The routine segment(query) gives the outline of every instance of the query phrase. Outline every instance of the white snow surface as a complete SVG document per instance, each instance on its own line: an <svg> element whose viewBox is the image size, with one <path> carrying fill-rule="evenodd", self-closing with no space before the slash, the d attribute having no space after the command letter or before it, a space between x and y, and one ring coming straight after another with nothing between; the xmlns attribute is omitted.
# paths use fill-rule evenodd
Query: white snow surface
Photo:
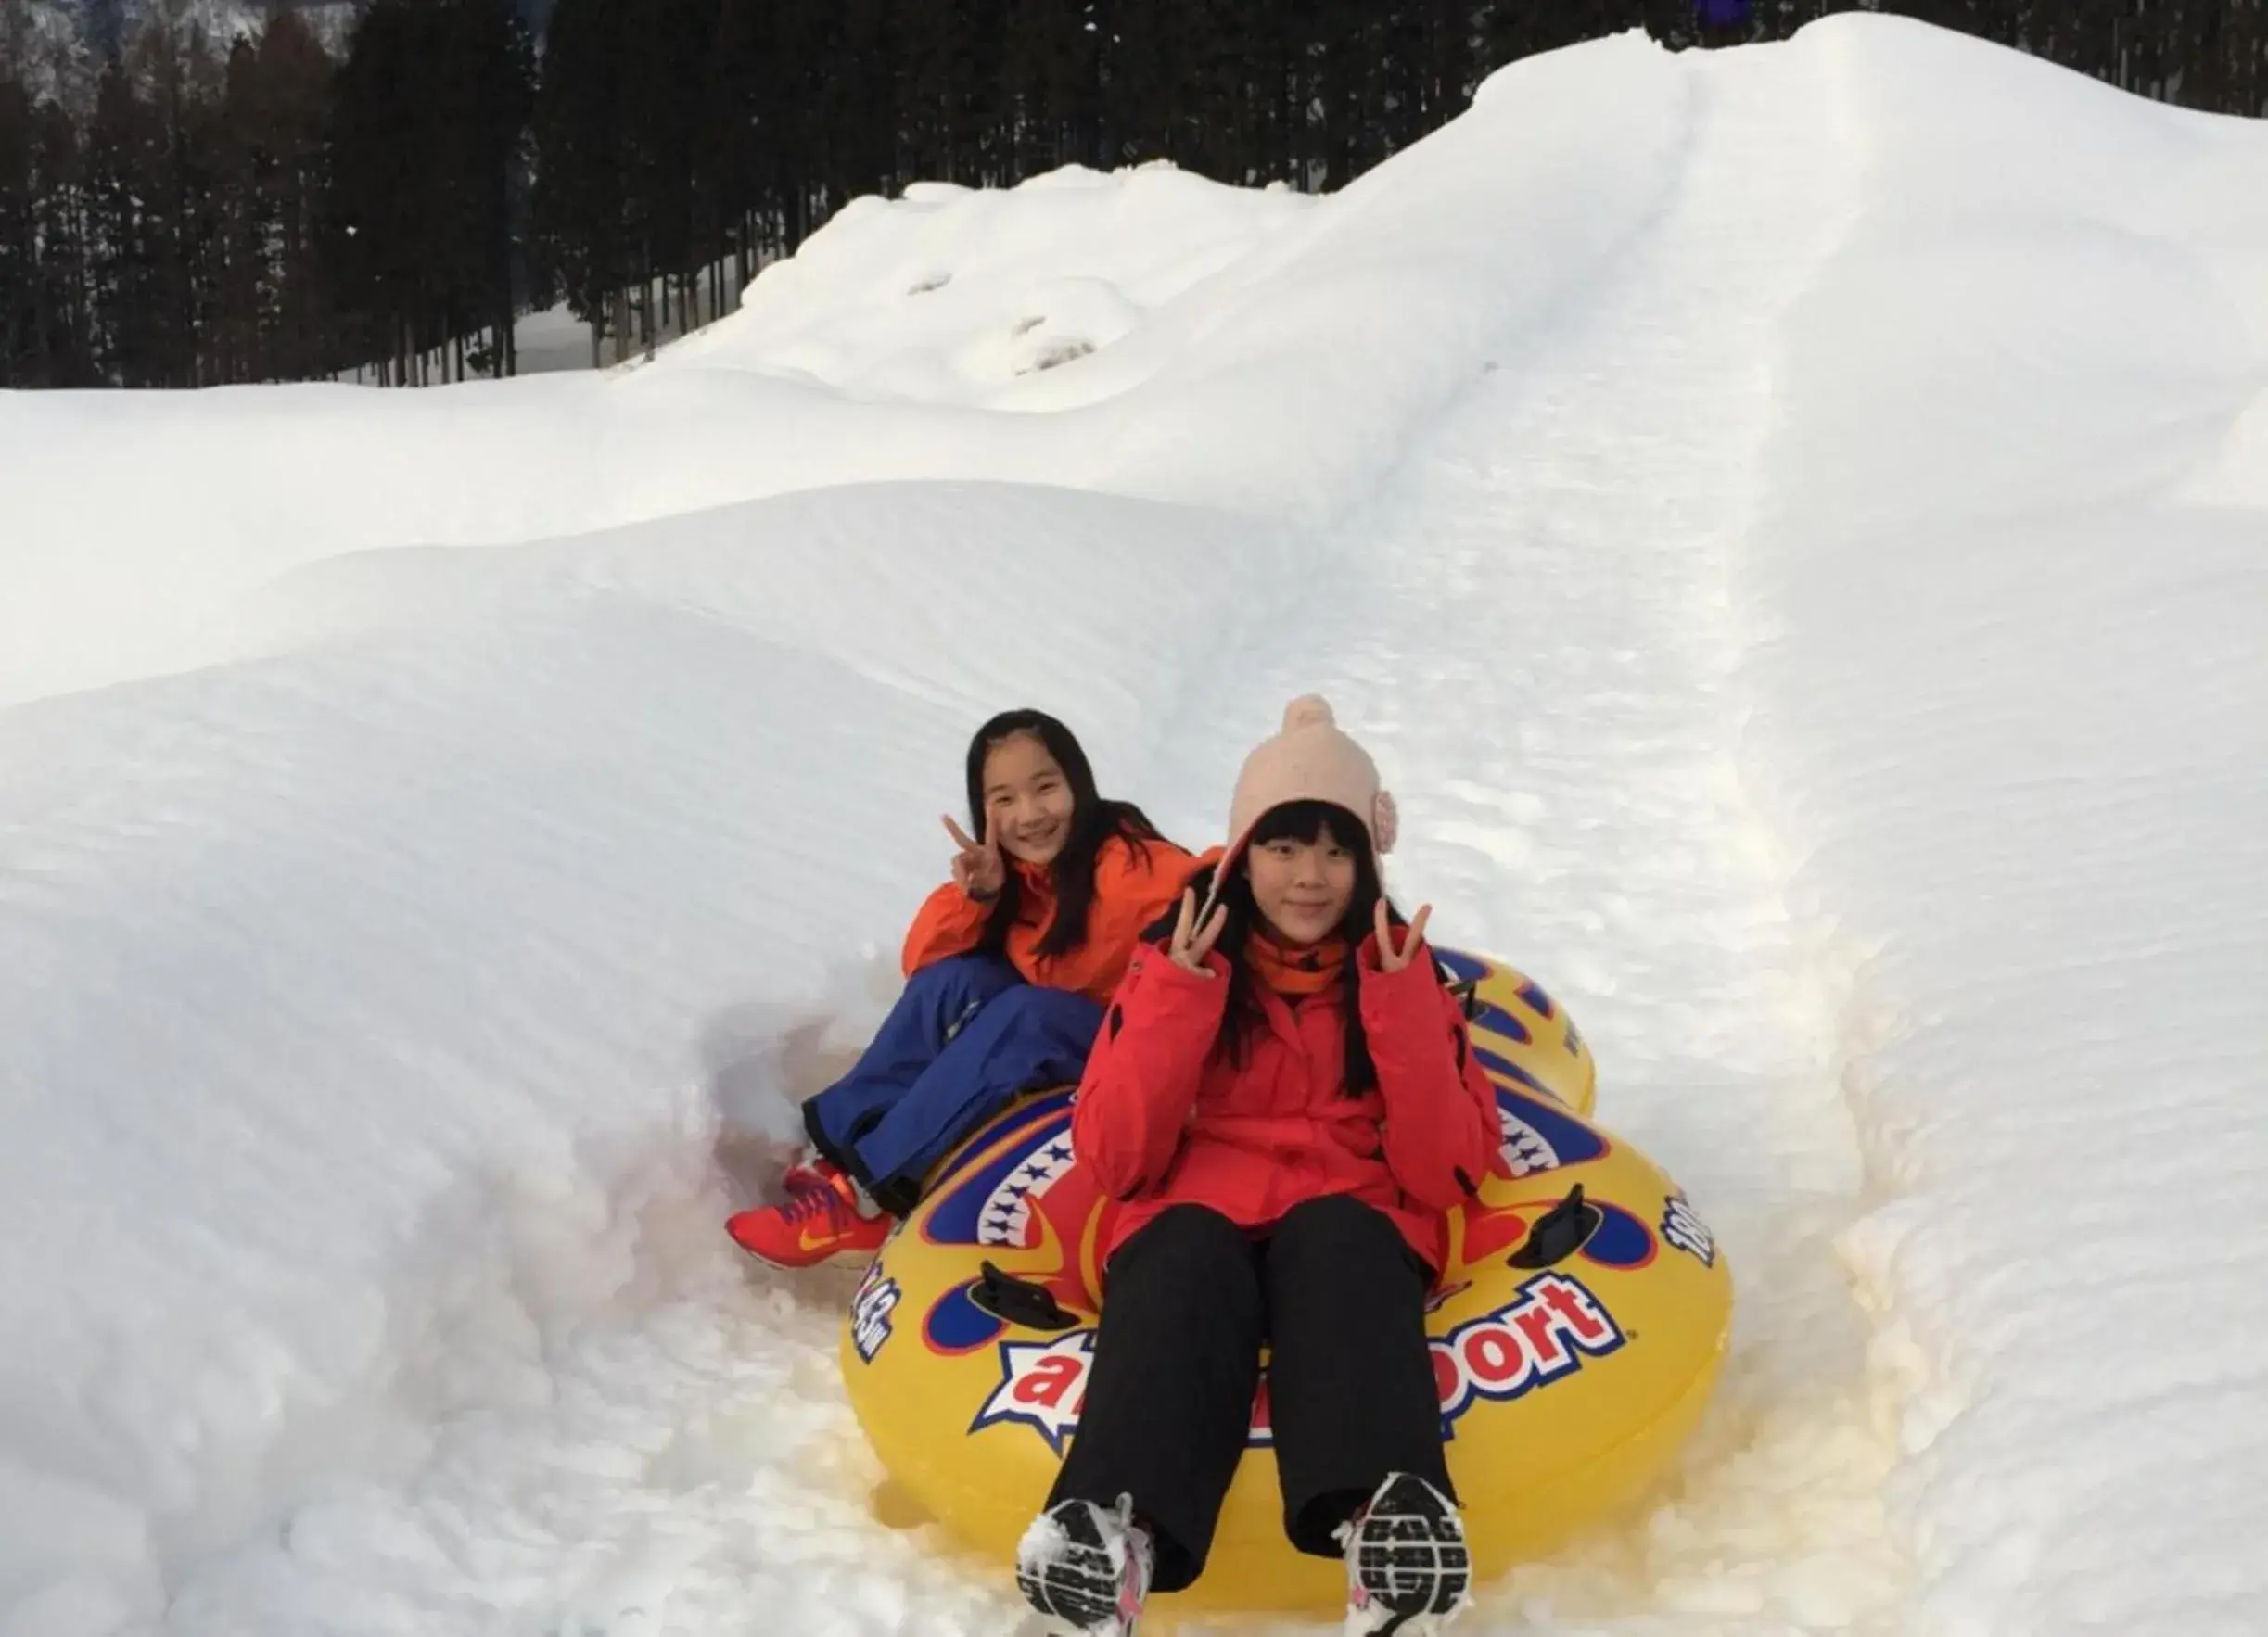
<svg viewBox="0 0 2268 1637"><path fill-rule="evenodd" d="M1770 47L1676 57L1625 35L1508 68L1466 117L1331 198L1233 191L1161 168L860 203L752 286L745 311L635 369L401 393L330 387L0 399L0 1635L981 1633L1028 1629L1008 1576L885 1506L835 1364L847 1277L752 1272L719 1229L777 1174L795 1116L887 1006L903 921L938 874L966 732L994 708L1039 703L1079 729L1105 780L1191 844L1216 839L1236 763L1295 692L1320 689L1381 760L1406 814L1392 882L1452 942L1511 958L1570 1006L1600 1058L1602 1115L1683 1182L1736 1268L1735 1351L1705 1425L1644 1513L1486 1589L1468 1630L1594 1635L2249 1633L2268 1630L2268 129L2171 111L1921 25L1858 16Z"/></svg>

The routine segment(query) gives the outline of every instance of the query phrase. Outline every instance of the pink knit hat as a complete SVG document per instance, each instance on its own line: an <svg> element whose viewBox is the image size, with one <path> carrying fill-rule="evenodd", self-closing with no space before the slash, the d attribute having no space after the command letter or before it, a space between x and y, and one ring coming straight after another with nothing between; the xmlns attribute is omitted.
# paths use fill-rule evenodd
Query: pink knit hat
<svg viewBox="0 0 2268 1637"><path fill-rule="evenodd" d="M1396 807L1368 752L1337 727L1331 707L1322 697L1310 694L1294 700L1286 709L1281 732L1254 748L1242 766L1230 805L1228 845L1218 864L1205 907L1208 912L1259 821L1274 807L1300 801L1319 801L1342 807L1367 824L1378 861L1394 846L1397 826Z"/></svg>

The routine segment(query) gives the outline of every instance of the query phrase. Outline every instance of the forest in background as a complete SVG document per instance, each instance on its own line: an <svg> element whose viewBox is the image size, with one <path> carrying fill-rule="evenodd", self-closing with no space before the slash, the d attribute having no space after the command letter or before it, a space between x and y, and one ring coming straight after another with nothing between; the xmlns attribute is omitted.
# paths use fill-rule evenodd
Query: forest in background
<svg viewBox="0 0 2268 1637"><path fill-rule="evenodd" d="M1780 38L1840 6L1817 0L560 0L535 13L510 0L374 0L353 11L269 4L225 37L185 0L96 0L66 12L50 0L0 0L0 387L174 387L324 378L363 368L393 385L513 374L515 316L563 300L621 356L698 316L727 311L758 266L789 252L847 201L926 179L1001 187L1073 162L1101 170L1161 159L1221 182L1332 190L1456 116L1488 73L1518 57L1639 26L1675 49ZM1905 0L1881 6L2027 51L2145 96L2251 117L2268 110L2268 0Z"/></svg>

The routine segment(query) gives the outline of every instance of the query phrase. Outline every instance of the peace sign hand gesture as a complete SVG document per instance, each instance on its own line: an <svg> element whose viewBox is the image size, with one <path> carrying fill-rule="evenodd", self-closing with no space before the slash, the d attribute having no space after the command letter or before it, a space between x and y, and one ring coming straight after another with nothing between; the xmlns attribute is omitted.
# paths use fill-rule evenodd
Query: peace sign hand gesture
<svg viewBox="0 0 2268 1637"><path fill-rule="evenodd" d="M1226 905L1217 906L1200 929L1196 927L1197 898L1193 889L1184 889L1179 915L1168 947L1169 956L1176 965L1210 979L1214 974L1205 961L1225 928L1229 912Z"/></svg>
<svg viewBox="0 0 2268 1637"><path fill-rule="evenodd" d="M1431 904L1421 907L1408 927L1406 937L1397 950L1385 900L1382 897L1376 905L1375 924L1381 970L1387 973L1398 972L1409 964L1422 940L1423 932L1431 912Z"/></svg>
<svg viewBox="0 0 2268 1637"><path fill-rule="evenodd" d="M942 820L960 850L951 863L951 879L972 899L983 903L998 895L1005 883L1005 869L994 827L987 825L987 839L980 842L969 836L949 814Z"/></svg>

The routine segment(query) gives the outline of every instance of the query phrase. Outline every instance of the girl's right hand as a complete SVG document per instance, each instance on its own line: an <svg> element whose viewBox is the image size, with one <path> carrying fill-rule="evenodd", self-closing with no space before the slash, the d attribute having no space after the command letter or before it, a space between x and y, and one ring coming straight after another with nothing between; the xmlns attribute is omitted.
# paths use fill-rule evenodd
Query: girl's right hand
<svg viewBox="0 0 2268 1637"><path fill-rule="evenodd" d="M1205 961L1224 929L1229 916L1226 904L1217 907L1201 929L1196 927L1197 899L1193 888L1184 888L1178 920L1168 945L1169 958L1179 966L1210 979L1214 974Z"/></svg>
<svg viewBox="0 0 2268 1637"><path fill-rule="evenodd" d="M981 843L970 837L949 814L942 820L960 849L951 865L951 879L973 901L987 902L997 896L1004 885L1005 869L996 835L987 825L987 838Z"/></svg>

